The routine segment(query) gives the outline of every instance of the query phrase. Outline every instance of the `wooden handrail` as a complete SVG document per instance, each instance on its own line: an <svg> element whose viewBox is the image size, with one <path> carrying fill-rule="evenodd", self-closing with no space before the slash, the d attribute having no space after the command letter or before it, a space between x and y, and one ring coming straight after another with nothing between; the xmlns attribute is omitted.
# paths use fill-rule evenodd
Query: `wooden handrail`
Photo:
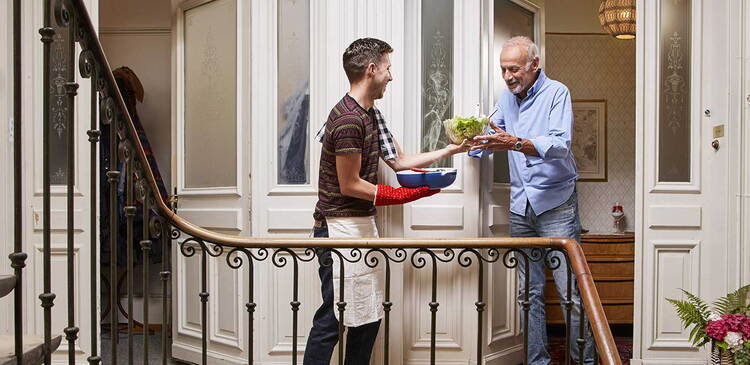
<svg viewBox="0 0 750 365"><path fill-rule="evenodd" d="M92 52L96 62L105 68L102 70L108 90L125 120L128 133L128 138L135 148L136 155L143 168L143 173L152 192L156 209L172 226L185 233L203 241L230 247L253 248L307 248L312 247L345 248L471 248L479 249L500 248L556 248L564 251L567 255L572 271L576 278L584 307L589 319L600 357L601 362L606 365L621 365L621 361L606 318L601 302L583 252L580 246L575 240L558 238L483 238L415 239L397 238L360 239L319 239L269 238L247 237L225 234L205 229L186 220L171 210L161 196L144 150L142 146L123 98L118 88L113 74L83 0L66 0L75 16L79 26L83 26L86 33L90 35L86 49Z"/></svg>

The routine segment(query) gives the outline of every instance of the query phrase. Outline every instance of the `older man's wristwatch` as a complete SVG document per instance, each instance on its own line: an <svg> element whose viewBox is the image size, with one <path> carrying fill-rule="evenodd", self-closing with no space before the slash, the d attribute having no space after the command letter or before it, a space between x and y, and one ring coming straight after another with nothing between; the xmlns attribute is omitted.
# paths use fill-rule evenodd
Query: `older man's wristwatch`
<svg viewBox="0 0 750 365"><path fill-rule="evenodd" d="M513 145L515 151L521 151L523 147L523 139L519 137L518 138L516 142L515 141L514 147Z"/></svg>

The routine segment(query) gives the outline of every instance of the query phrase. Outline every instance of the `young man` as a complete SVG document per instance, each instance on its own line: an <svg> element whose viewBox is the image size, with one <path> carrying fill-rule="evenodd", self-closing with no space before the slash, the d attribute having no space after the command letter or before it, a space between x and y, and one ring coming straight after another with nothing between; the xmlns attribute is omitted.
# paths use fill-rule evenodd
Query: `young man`
<svg viewBox="0 0 750 365"><path fill-rule="evenodd" d="M440 150L405 156L386 127L381 114L374 106L374 101L383 97L387 85L391 80L389 55L393 50L385 41L364 37L353 42L343 54L343 66L350 83L350 90L333 108L325 125L318 135L323 144L320 158L319 196L314 215L315 220L314 237L378 237L374 217L376 213L375 206L402 204L435 194L439 191L426 188L395 188L377 183L378 164L380 157L395 171L428 166L438 160L466 150L465 146L449 145ZM383 267L370 268L363 262L345 265L344 296L346 303L343 322L347 329L345 364L368 364L383 313ZM339 260L336 256L331 260L331 250L321 249L317 253L321 264L319 271L323 303L315 314L304 357L304 365L328 365L338 338L338 308L333 306L339 299L338 282ZM339 250L346 256L348 250Z"/></svg>

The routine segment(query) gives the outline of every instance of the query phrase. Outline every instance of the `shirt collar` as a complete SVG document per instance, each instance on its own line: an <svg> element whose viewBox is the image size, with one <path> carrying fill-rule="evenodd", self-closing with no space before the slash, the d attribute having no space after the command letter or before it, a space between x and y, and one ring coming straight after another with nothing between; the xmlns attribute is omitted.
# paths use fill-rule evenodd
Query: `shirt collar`
<svg viewBox="0 0 750 365"><path fill-rule="evenodd" d="M539 68L538 72L538 76L537 79L527 92L526 98L532 96L539 91L539 90L545 82L547 78L543 70L544 69Z"/></svg>
<svg viewBox="0 0 750 365"><path fill-rule="evenodd" d="M345 95L345 99L349 101L351 108L353 105L353 108L365 114L369 114L374 111L374 106L369 110L364 109L357 101L357 100L352 97L347 93Z"/></svg>

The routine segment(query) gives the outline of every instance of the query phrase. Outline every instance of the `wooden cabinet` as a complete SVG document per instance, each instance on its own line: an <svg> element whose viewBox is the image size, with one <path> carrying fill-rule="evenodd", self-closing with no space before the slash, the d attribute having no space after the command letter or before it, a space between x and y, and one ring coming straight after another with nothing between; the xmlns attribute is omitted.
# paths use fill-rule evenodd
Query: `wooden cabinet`
<svg viewBox="0 0 750 365"><path fill-rule="evenodd" d="M633 324L634 272L634 236L632 232L621 235L611 234L582 234L581 244L594 279L605 313L610 324ZM560 301L551 274L548 269L545 291L547 320L547 324L564 324L564 316L560 306Z"/></svg>

